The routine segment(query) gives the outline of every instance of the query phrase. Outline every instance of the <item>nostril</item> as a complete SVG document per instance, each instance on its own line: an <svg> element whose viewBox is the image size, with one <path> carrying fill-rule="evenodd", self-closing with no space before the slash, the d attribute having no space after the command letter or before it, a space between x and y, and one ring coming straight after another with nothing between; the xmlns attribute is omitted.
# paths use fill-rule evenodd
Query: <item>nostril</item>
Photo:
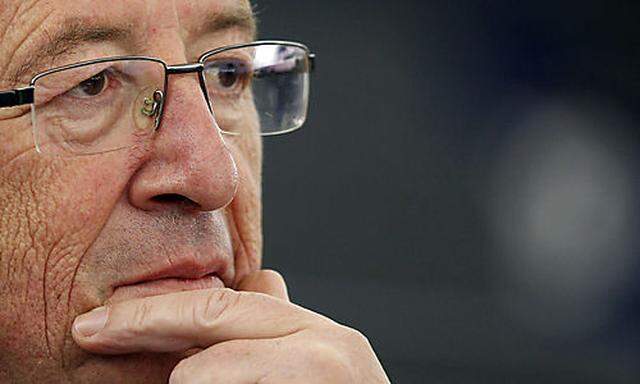
<svg viewBox="0 0 640 384"><path fill-rule="evenodd" d="M184 205L192 207L197 207L200 205L188 198L182 195L178 194L161 194L152 197L151 200L157 203L164 204Z"/></svg>

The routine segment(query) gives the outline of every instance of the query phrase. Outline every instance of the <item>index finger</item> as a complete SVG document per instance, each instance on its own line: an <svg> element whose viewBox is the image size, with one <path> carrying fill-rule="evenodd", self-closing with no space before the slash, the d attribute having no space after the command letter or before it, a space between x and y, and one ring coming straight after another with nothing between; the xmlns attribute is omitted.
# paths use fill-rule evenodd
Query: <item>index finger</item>
<svg viewBox="0 0 640 384"><path fill-rule="evenodd" d="M99 308L75 319L72 333L75 341L82 348L94 353L117 354L140 352L179 352L193 348L206 348L214 344L234 339L254 339L277 338L293 334L306 328L312 323L321 319L330 320L298 306L262 293L248 292L240 292L226 288L181 292L121 302Z"/></svg>

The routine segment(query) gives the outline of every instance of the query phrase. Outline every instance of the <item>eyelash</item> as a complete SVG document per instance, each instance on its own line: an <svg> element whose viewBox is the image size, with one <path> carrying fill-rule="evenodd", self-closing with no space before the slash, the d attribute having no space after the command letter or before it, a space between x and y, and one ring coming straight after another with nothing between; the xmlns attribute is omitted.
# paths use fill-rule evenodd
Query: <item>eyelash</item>
<svg viewBox="0 0 640 384"><path fill-rule="evenodd" d="M105 97L119 84L117 77L114 73L113 69L107 68L93 76L104 74L106 78L107 83L105 88L101 91L99 95L94 96L90 97L82 97L70 96L70 93L77 89L82 83L91 79L91 77L88 78L79 83L74 87L62 94L55 97L67 96L79 101L82 102L84 101L89 102L89 101L94 102Z"/></svg>
<svg viewBox="0 0 640 384"><path fill-rule="evenodd" d="M49 90L46 86L40 88L40 91L36 91L36 99L34 105L37 107L41 108L53 103L59 102L65 98L72 98L74 102L79 103L86 102L90 99L85 99L68 95L68 94L82 83L81 81L69 89L64 90L58 89L55 86ZM116 71L111 68L107 68L102 71L107 73L109 83L107 87L100 95L93 98L94 101L104 96L104 94L109 93L120 84L118 77L115 73ZM88 76L84 81L88 80L92 76Z"/></svg>

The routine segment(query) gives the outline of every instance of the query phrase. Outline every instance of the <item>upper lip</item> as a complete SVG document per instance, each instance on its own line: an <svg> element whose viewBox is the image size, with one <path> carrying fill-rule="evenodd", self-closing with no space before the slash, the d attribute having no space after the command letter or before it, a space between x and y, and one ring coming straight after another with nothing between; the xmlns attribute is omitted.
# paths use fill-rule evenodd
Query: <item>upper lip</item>
<svg viewBox="0 0 640 384"><path fill-rule="evenodd" d="M186 253L168 258L164 258L165 265L140 273L135 273L127 277L115 285L114 289L122 286L135 285L157 280L173 278L180 279L197 279L214 275L221 279L226 287L231 287L233 280L232 272L229 265L234 258L216 254L197 255Z"/></svg>

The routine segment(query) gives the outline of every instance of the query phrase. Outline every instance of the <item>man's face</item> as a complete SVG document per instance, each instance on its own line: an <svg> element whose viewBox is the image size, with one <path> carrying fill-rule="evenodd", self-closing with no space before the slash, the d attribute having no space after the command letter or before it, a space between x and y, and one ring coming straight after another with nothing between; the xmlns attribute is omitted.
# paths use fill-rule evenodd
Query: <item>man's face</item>
<svg viewBox="0 0 640 384"><path fill-rule="evenodd" d="M161 356L96 357L80 351L71 338L70 326L77 315L108 302L178 290L219 285L234 287L242 277L259 268L261 255L260 198L261 146L254 114L247 113L233 123L243 125L242 137L222 137L202 95L196 74L170 75L162 122L151 142L129 149L96 155L71 157L54 157L38 154L34 148L29 111L19 108L0 112L0 320L0 382L60 381L101 382L152 382L163 379L182 356ZM105 56L140 55L159 57L171 65L194 61L200 54L212 48L253 40L250 2L242 0L70 0L14 1L0 3L0 89L26 85L36 72L52 67ZM81 32L63 41L55 40L71 24ZM150 287L135 284L163 277L163 283ZM12 74L20 74L16 85L12 80ZM124 33L106 33L116 29Z"/></svg>

